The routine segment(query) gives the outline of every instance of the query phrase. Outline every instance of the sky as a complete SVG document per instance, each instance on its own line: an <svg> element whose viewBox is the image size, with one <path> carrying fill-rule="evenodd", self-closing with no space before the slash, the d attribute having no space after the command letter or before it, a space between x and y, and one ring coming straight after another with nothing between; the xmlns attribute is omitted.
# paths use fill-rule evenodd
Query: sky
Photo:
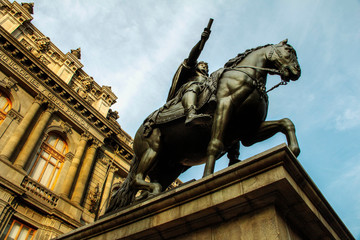
<svg viewBox="0 0 360 240"><path fill-rule="evenodd" d="M199 59L209 63L210 72L217 70L228 60L247 49L271 43L275 44L287 38L289 43L295 48L302 71L302 75L298 81L280 87L269 93L269 107L267 120L275 120L287 117L294 122L301 151L298 160L356 239L360 239L360 119L360 70L360 0L206 0L133 0L129 1L119 0L96 1L92 0L31 0L35 3L32 23L64 53L81 46L83 70L100 85L110 86L119 99L111 108L120 114L118 121L122 128L133 137L137 129L148 114L165 103L173 75L180 64L200 38L201 34L209 19L213 18L212 32ZM287 141L283 135L278 134L266 141L249 147L241 147L240 159L244 159ZM190 169L179 178L183 181L202 178L204 164ZM268 80L267 89L280 82L280 76L270 76ZM228 166L226 159L219 159L216 164L216 172Z"/></svg>

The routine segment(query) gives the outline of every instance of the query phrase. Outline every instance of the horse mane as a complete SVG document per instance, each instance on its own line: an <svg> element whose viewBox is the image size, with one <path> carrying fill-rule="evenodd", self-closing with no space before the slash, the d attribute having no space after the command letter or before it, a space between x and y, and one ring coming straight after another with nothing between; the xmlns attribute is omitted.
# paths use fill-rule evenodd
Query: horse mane
<svg viewBox="0 0 360 240"><path fill-rule="evenodd" d="M239 63L247 56L251 53L259 49L267 47L273 44L266 44L268 45L261 46L255 47L257 48L248 49L244 52L239 54L234 58L230 59L229 61L225 63L224 67L226 68L230 68L235 66Z"/></svg>

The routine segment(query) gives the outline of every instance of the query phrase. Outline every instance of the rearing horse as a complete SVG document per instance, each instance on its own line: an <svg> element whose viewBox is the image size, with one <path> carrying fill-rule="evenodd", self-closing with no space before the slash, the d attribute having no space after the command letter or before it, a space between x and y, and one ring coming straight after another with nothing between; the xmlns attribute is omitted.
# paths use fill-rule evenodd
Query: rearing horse
<svg viewBox="0 0 360 240"><path fill-rule="evenodd" d="M140 127L136 134L133 145L135 154L129 173L121 188L112 196L107 212L110 212L130 204L139 190L143 190L142 197L155 195L165 189L183 172L192 166L206 163L205 167L204 176L212 174L214 170L215 161L240 142L245 146L249 146L253 144L267 139L279 132L285 134L289 147L295 155L299 155L300 151L296 137L294 124L287 118L275 121L265 121L268 108L268 102L265 87L268 74L278 74L284 82L299 79L301 72L295 51L285 40L275 45L267 45L248 50L225 64L225 68L218 80L216 96L217 102L216 109L209 113L213 116L212 124L208 126L185 126L183 118L159 125L155 125L149 136L144 136L144 124ZM149 175L150 182L144 180Z"/></svg>

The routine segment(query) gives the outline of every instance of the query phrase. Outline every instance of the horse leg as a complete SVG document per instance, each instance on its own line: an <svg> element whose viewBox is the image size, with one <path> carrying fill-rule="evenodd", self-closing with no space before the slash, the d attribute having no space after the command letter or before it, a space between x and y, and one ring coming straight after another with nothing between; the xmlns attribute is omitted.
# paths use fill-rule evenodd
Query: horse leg
<svg viewBox="0 0 360 240"><path fill-rule="evenodd" d="M237 163L241 161L242 160L239 160L240 151L239 153L240 146L240 142L237 142L234 144L229 148L227 156L229 160L229 162L228 166L230 166Z"/></svg>
<svg viewBox="0 0 360 240"><path fill-rule="evenodd" d="M143 141L146 141L147 149L143 153L136 172L134 180L134 184L136 188L140 190L144 190L150 192L150 195L155 195L161 192L161 185L158 183L144 181L150 169L156 164L157 158L160 148L160 140L161 134L159 129L154 129L150 137Z"/></svg>
<svg viewBox="0 0 360 240"><path fill-rule="evenodd" d="M290 119L286 118L283 119L275 121L266 121L262 123L257 131L254 135L249 138L242 140L243 145L246 146L250 146L258 142L264 141L279 132L281 132L286 136L288 145L290 149L294 154L296 156L300 155L300 150L296 136L295 131L295 127L293 123Z"/></svg>
<svg viewBox="0 0 360 240"><path fill-rule="evenodd" d="M231 89L228 87L234 87L234 81L230 79L220 79L217 95L218 102L216 110L215 109L214 119L211 132L212 134L211 139L208 146L207 153L207 159L206 163L203 177L212 174L214 171L215 161L224 149L223 141L225 129L227 126L233 106L239 106L247 99L249 95L254 89L251 85L245 84L236 87L236 89Z"/></svg>
<svg viewBox="0 0 360 240"><path fill-rule="evenodd" d="M229 119L231 104L232 106L231 100L231 96L224 98L219 101L214 115L214 119L212 127L212 135L207 150L207 159L203 176L204 177L214 173L215 161L219 155L220 155L224 148L223 142L223 138L225 127Z"/></svg>

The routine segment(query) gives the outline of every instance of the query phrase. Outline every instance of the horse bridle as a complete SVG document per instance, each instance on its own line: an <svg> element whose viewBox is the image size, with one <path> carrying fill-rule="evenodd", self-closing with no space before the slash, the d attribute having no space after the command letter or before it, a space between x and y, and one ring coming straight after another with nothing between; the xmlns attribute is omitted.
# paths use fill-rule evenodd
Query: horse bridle
<svg viewBox="0 0 360 240"><path fill-rule="evenodd" d="M252 69L265 71L269 73L277 74L281 76L283 72L283 71L276 69L269 68L265 68L253 66L236 66L228 69L237 70L237 68L250 68ZM274 45L270 45L272 49L271 50L269 54L269 59L270 61L272 57L274 53L274 52L281 58L282 58L282 54ZM287 85L288 82L284 81L286 80L281 79L280 83L277 84L265 92L267 93L282 85ZM244 71L238 70L242 72ZM257 79L256 81L258 82Z"/></svg>

